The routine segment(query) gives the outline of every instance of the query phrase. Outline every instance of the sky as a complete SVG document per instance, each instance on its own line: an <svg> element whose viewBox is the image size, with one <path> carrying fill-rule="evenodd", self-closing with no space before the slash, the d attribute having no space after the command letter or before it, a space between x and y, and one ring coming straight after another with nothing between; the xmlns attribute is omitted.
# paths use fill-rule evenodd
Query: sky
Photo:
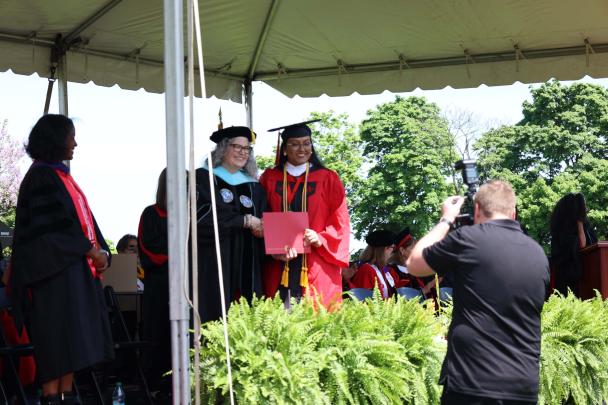
<svg viewBox="0 0 608 405"><path fill-rule="evenodd" d="M110 88L87 84L68 83L69 115L75 122L77 146L71 166L72 174L87 196L92 210L106 239L116 242L125 233L136 234L140 215L143 209L154 202L158 176L166 163L164 107L164 95L137 91L123 90L116 86ZM259 136L254 150L257 155L270 155L277 138L267 129L306 120L311 112L332 110L338 113L347 113L351 122L358 124L365 118L367 111L396 98L393 92L364 96L356 94L346 97L288 98L265 84L253 83L253 128ZM516 83L509 86L488 87L483 85L472 89L417 90L399 95L406 96L423 96L435 103L444 111L457 110L470 112L481 124L514 124L522 118L521 107L523 102L530 99L530 85ZM36 75L24 76L7 71L0 74L0 122L8 118L8 133L22 143L26 142L30 130L37 120L42 115L47 87L47 80ZM208 138L217 127L218 111L221 106L224 125L247 125L244 105L212 98L205 101L197 100L195 104L196 129L195 142L195 167L200 167L210 146ZM56 87L50 109L51 113L58 113ZM583 80L607 86L608 80L596 80L587 78ZM31 161L26 156L22 165L22 173L26 171Z"/></svg>

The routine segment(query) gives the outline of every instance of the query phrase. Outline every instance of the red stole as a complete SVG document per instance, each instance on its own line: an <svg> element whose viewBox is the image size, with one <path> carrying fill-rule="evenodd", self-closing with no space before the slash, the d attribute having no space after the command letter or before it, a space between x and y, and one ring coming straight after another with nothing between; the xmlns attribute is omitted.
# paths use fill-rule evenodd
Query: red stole
<svg viewBox="0 0 608 405"><path fill-rule="evenodd" d="M71 198L84 234L87 238L95 247L99 246L96 236L93 217L87 201L86 197L70 174L55 168L56 173L62 181L68 192ZM87 257L87 262L94 278L100 278L100 274L98 274L91 258Z"/></svg>

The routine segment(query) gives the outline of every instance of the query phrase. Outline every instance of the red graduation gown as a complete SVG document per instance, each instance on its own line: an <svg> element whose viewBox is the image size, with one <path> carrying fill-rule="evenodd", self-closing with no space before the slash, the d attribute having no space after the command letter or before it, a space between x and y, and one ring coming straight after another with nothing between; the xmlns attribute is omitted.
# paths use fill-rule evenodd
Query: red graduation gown
<svg viewBox="0 0 608 405"><path fill-rule="evenodd" d="M392 288L381 269L380 272L382 275L382 279L379 278L375 269L369 263L362 263L359 267L350 282L351 288L358 288L373 289L377 285L382 295L385 299L392 295L391 292ZM383 289L383 285L386 286L387 294L384 293ZM396 280L395 275L391 274L393 276L393 280Z"/></svg>
<svg viewBox="0 0 608 405"><path fill-rule="evenodd" d="M318 294L323 305L328 309L332 303L341 302L342 287L341 268L348 267L349 255L350 223L344 187L337 174L333 171L323 168L315 169L311 168L308 177L307 200L307 210L309 214L309 225L311 229L317 232L322 245L318 248L312 247L307 259L309 284L308 291L303 291L303 295L311 295ZM272 168L265 171L260 179L260 183L266 191L268 199L268 211L281 213L283 205L282 201L283 171L278 168ZM284 263L270 258L265 265L263 278L265 296L274 297L278 291ZM291 205L291 211L300 211L301 203L302 179L295 191L296 197ZM291 190L297 183L297 178L288 174L287 179Z"/></svg>

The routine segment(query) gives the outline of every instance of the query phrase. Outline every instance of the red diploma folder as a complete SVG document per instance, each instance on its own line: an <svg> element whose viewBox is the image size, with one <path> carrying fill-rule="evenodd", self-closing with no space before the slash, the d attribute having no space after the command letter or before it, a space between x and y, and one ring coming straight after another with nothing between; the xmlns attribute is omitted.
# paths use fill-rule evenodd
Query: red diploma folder
<svg viewBox="0 0 608 405"><path fill-rule="evenodd" d="M298 254L310 252L310 246L304 247L303 240L304 229L309 228L308 213L304 212L272 212L263 214L264 237L266 254L285 254L285 247L295 248Z"/></svg>

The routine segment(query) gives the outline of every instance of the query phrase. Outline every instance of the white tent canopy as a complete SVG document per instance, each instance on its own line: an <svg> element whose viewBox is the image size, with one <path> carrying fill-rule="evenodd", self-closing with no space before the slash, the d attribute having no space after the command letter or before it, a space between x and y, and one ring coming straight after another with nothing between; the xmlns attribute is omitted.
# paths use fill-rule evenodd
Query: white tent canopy
<svg viewBox="0 0 608 405"><path fill-rule="evenodd" d="M380 93L385 90L400 92L416 88L435 89L450 85L455 88L510 84L514 82L541 82L553 77L563 80L608 76L608 3L601 0L560 1L546 0L458 0L454 1L424 0L331 0L282 1L278 0L201 0L207 95L235 101L241 101L243 82L261 80L285 94L312 97L326 94L333 96ZM42 0L2 0L0 17L0 72L11 68L15 73L48 76L51 50L57 34L62 34L67 50L68 78L75 82L92 82L104 86L118 85L125 89L143 88L151 92L163 92L163 2L156 0L64 0L57 2Z"/></svg>

